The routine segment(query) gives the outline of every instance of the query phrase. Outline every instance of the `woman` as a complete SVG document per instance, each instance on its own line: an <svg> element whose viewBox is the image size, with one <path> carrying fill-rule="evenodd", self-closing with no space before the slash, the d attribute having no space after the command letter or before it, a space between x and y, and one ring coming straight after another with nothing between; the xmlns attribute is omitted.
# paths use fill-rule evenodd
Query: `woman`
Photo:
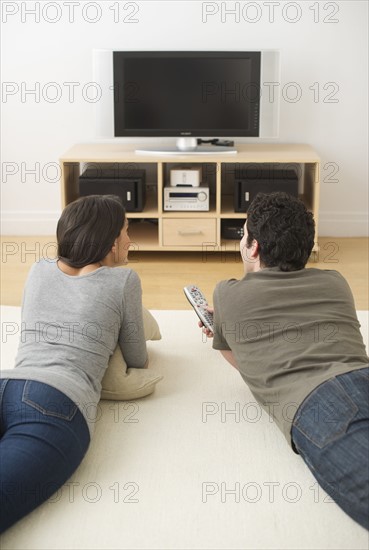
<svg viewBox="0 0 369 550"><path fill-rule="evenodd" d="M127 263L129 243L128 224L123 206L118 197L93 195L76 200L64 209L57 227L58 258L52 261L43 259L32 266L25 287L22 306L22 329L15 369L3 372L0 384L0 456L1 480L0 507L0 533L47 499L68 480L81 462L88 448L93 431L101 389L101 381L118 341L128 367L143 368L147 363L147 353L142 316L141 287L139 277L130 269L110 269Z"/></svg>

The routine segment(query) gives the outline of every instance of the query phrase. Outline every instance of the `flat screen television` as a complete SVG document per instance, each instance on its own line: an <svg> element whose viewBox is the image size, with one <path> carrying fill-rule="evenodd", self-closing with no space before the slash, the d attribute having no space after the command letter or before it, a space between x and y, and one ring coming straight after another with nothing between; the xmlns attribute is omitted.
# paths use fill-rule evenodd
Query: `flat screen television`
<svg viewBox="0 0 369 550"><path fill-rule="evenodd" d="M116 138L132 137L139 138L178 137L177 146L183 150L196 148L197 138L209 139L222 137L230 138L245 137L249 138L276 137L278 122L277 93L273 98L276 105L271 105L263 89L263 84L277 78L279 67L279 55L276 51L185 52L109 51L98 51L95 60L95 75L98 81L104 79L105 89L108 80L113 91L108 108L109 132ZM102 126L107 127L107 121L102 120Z"/></svg>

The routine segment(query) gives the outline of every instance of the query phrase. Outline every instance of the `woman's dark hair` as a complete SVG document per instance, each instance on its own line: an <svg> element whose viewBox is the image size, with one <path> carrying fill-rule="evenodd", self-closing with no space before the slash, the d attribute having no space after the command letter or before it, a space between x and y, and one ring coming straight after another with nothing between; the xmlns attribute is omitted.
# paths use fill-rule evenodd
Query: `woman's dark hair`
<svg viewBox="0 0 369 550"><path fill-rule="evenodd" d="M283 271L296 271L304 268L308 260L314 245L315 226L312 213L308 212L302 201L286 193L279 192L268 194L259 193L252 202L247 213L247 230L248 234L246 246L250 248L254 239L259 243L260 263L265 267L273 267L277 266Z"/></svg>
<svg viewBox="0 0 369 550"><path fill-rule="evenodd" d="M101 261L108 254L125 223L125 210L120 198L114 195L92 195L82 197L69 204L63 211L57 225L58 257L69 266L79 268Z"/></svg>

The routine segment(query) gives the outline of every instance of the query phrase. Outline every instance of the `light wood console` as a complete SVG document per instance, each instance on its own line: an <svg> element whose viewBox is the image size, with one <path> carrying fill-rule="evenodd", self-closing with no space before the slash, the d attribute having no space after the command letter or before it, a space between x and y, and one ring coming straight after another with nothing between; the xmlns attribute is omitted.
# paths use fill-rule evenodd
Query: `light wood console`
<svg viewBox="0 0 369 550"><path fill-rule="evenodd" d="M63 207L78 198L78 179L86 164L100 169L107 165L123 164L127 169L138 168L146 170L146 204L143 212L127 213L130 223L130 234L133 250L148 251L224 251L236 251L240 242L222 238L221 233L221 221L225 219L245 219L245 213L235 213L233 205L233 178L236 170L266 168L295 168L299 177L299 195L314 216L316 225L316 244L318 239L318 222L320 159L317 154L310 146L301 144L241 144L236 146L237 154L217 154L215 146L212 154L190 155L142 154L135 153L133 147L123 143L92 143L75 145L60 158L62 176L61 185ZM210 209L205 212L168 212L163 210L163 188L169 181L170 169L175 166L184 166L198 164L202 165L203 184L210 187Z"/></svg>

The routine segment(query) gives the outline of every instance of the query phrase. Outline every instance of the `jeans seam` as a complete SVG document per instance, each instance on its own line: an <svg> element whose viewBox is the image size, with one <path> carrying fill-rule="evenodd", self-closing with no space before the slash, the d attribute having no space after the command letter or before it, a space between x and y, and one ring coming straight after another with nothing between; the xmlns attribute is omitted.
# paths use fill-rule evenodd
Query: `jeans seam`
<svg viewBox="0 0 369 550"><path fill-rule="evenodd" d="M2 410L3 401L3 397L7 383L8 383L9 379L1 379L0 382L0 432L2 432L3 417Z"/></svg>
<svg viewBox="0 0 369 550"><path fill-rule="evenodd" d="M1 379L0 384L0 407L2 403L2 401L3 395L7 384L9 380L10 379Z"/></svg>

